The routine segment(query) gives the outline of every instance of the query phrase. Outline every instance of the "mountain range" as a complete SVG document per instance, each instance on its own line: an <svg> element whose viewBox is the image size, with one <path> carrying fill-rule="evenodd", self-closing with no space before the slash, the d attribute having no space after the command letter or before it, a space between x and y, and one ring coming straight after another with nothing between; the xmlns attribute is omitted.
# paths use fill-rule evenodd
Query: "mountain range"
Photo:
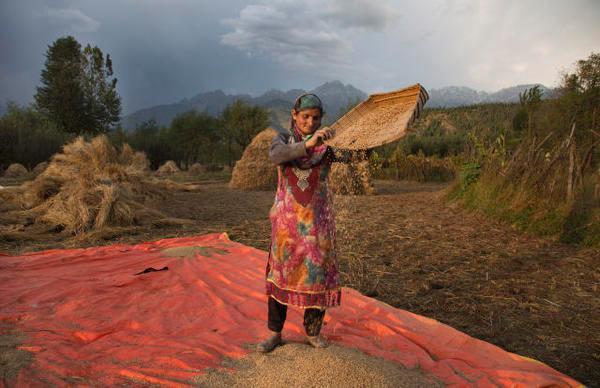
<svg viewBox="0 0 600 388"><path fill-rule="evenodd" d="M293 89L286 91L272 89L257 97L253 97L247 94L225 94L222 90L218 90L201 93L191 98L185 98L175 103L155 106L137 111L122 118L123 129L131 130L145 121L152 119L156 120L157 124L167 126L175 116L190 110L204 111L215 116L220 114L226 106L238 100L263 107L269 112L270 124L278 128L286 127L289 119L289 110L297 97L306 91L299 89ZM466 87L452 86L428 90L430 98L425 107L455 107L482 103L501 102L510 103L519 101L519 93L537 84L527 84L505 88L492 93L476 90ZM322 99L326 113L325 124L329 124L335 121L349 104L367 99L368 94L348 84L344 84L339 81L332 81L323 84L309 92L315 93ZM555 93L554 89L539 85L545 98L551 97Z"/></svg>
<svg viewBox="0 0 600 388"><path fill-rule="evenodd" d="M367 98L368 94L350 85L345 85L339 81L332 81L324 84L312 90L292 89L284 92L276 89L272 89L257 97L253 97L247 94L229 95L220 90L201 93L189 99L185 98L177 103L155 106L137 111L122 118L123 129L130 130L145 121L155 119L158 125L168 125L175 116L190 110L204 111L214 116L218 115L230 104L237 100L241 100L247 103L265 108L269 113L271 125L280 128L285 127L289 118L289 111L295 100L300 95L307 92L313 92L321 98L326 113L325 118L327 123L333 122L339 115L341 110L350 103L361 101Z"/></svg>

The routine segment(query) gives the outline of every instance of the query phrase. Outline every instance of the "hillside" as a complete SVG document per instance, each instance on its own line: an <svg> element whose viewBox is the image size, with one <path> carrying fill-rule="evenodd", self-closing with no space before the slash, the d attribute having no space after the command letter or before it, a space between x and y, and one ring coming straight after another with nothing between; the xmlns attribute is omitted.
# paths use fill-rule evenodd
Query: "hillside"
<svg viewBox="0 0 600 388"><path fill-rule="evenodd" d="M191 110L205 111L212 115L218 115L224 110L226 106L239 99L251 104L263 107L269 111L271 124L276 127L287 127L288 112L296 97L305 92L301 89L293 89L286 91L272 89L259 96L253 97L247 94L241 94L229 95L220 90L201 93L191 98L185 98L175 103L156 106L140 110L123 117L122 124L126 130L131 130L143 122L153 118L161 125L169 125L171 121L176 115ZM479 91L466 87L453 86L429 90L430 98L426 106L430 108L443 107L455 107L498 102L506 103L518 102L519 94L535 84L528 84L505 88L493 93ZM350 103L366 99L369 94L349 84L344 84L338 80L325 83L310 91L322 98L326 110L325 124L330 124L338 118L340 111ZM545 97L553 96L554 90L541 85Z"/></svg>
<svg viewBox="0 0 600 388"><path fill-rule="evenodd" d="M199 94L189 99L185 99L173 104L161 105L137 111L124 117L122 121L123 127L127 130L133 129L142 122L154 118L159 125L169 125L172 119L179 114L191 110L205 111L212 115L218 115L224 110L226 106L239 99L251 104L263 107L269 111L271 124L277 127L287 126L288 111L297 96L307 91L299 89L293 89L285 92L272 89L257 97L253 97L246 94L229 95L220 90L213 91ZM317 94L322 98L328 117L337 117L341 108L356 100L363 100L367 98L367 94L350 85L345 85L338 81L325 83L311 91Z"/></svg>

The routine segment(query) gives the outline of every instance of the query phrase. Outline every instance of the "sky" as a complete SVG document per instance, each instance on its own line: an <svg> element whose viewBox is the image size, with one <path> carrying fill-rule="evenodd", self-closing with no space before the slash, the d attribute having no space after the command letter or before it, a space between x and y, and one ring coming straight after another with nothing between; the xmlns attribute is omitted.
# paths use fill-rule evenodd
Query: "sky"
<svg viewBox="0 0 600 388"><path fill-rule="evenodd" d="M456 85L490 92L519 84L540 83L550 87L558 85L561 71L572 71L574 62L600 50L600 0L433 0L425 1L395 0L248 0L102 0L0 0L0 102L30 103L39 85L47 48L58 38L72 34L84 47L88 43L111 55L124 115L154 105L171 103L219 88L229 94L244 93L256 96L274 88L284 90L295 88L310 90L327 81L338 80L370 93L394 90L419 82L428 89Z"/></svg>

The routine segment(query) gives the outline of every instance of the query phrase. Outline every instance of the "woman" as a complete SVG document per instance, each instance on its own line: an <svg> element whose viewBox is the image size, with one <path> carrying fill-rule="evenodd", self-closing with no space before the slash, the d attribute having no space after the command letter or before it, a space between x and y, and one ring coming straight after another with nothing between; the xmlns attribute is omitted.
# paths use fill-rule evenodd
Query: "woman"
<svg viewBox="0 0 600 388"><path fill-rule="evenodd" d="M339 306L341 297L335 243L335 226L331 194L327 185L327 179L332 161L349 162L349 153L339 157L323 142L333 136L333 131L328 128L319 129L324 112L320 99L315 94L304 94L297 99L291 111L291 127L288 133L281 133L273 138L269 153L270 158L278 169L278 186L274 203L269 214L272 226L271 245L266 270L266 292L268 296L268 328L273 332L270 337L258 344L257 351L269 352L282 343L281 333L286 318L287 306L292 305L304 309L304 324L309 344L319 348L327 346L327 342L319 335L326 308Z"/></svg>

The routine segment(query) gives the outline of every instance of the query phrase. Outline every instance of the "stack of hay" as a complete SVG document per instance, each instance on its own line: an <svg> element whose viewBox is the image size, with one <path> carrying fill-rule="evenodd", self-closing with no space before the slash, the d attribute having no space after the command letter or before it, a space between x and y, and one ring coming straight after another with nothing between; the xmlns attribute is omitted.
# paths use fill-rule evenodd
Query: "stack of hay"
<svg viewBox="0 0 600 388"><path fill-rule="evenodd" d="M277 133L275 129L268 127L255 136L251 143L245 150L241 158L235 165L229 185L230 188L234 188L246 190L271 190L276 188L277 182L277 171L269 157L269 150L272 139Z"/></svg>
<svg viewBox="0 0 600 388"><path fill-rule="evenodd" d="M156 175L159 176L171 175L180 172L179 168L175 162L171 160L169 160L160 166L156 172Z"/></svg>
<svg viewBox="0 0 600 388"><path fill-rule="evenodd" d="M36 176L44 172L48 166L48 163L46 162L41 162L36 165L32 171Z"/></svg>
<svg viewBox="0 0 600 388"><path fill-rule="evenodd" d="M375 194L375 190L371 182L370 176L369 163L365 154L361 150L353 153L350 163L334 163L331 168L328 184L332 192L336 194L349 195L370 195Z"/></svg>
<svg viewBox="0 0 600 388"><path fill-rule="evenodd" d="M191 165L188 170L188 173L192 175L199 175L206 172L207 170L206 166L203 165L199 163L195 163Z"/></svg>
<svg viewBox="0 0 600 388"><path fill-rule="evenodd" d="M22 165L18 163L14 163L9 165L9 166L4 173L3 177L8 178L17 178L22 177L28 174L28 170Z"/></svg>
<svg viewBox="0 0 600 388"><path fill-rule="evenodd" d="M94 138L89 143L80 137L63 147L63 152L53 156L47 168L31 182L27 182L2 198L25 210L18 212L19 216L28 220L26 224L43 225L46 231L63 231L68 234L78 235L113 227L130 227L139 225L180 224L182 220L170 219L148 205L149 200L164 197L165 191L147 176L149 162L143 153L133 151L126 143L120 152L113 147L105 135Z"/></svg>

